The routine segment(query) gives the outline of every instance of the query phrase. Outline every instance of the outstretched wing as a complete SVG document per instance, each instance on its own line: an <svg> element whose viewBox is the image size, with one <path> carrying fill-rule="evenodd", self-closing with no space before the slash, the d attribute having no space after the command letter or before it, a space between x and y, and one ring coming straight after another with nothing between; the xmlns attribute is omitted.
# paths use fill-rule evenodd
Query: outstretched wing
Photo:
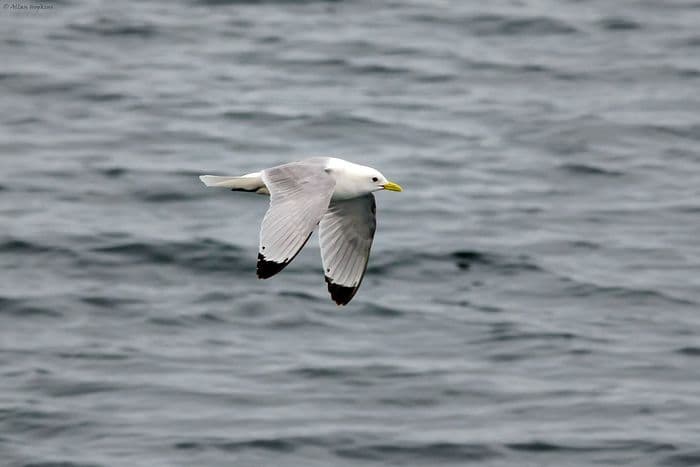
<svg viewBox="0 0 700 467"><path fill-rule="evenodd" d="M319 237L325 277L332 299L339 305L345 305L351 300L359 288L366 269L376 226L375 214L376 210L374 196L370 194L363 197L340 201L332 201L320 223Z"/></svg>
<svg viewBox="0 0 700 467"><path fill-rule="evenodd" d="M305 244L327 209L335 186L335 179L325 171L325 162L320 158L286 164L262 171L262 179L270 193L270 206L262 222L257 267L258 278L269 278L280 271L291 262Z"/></svg>

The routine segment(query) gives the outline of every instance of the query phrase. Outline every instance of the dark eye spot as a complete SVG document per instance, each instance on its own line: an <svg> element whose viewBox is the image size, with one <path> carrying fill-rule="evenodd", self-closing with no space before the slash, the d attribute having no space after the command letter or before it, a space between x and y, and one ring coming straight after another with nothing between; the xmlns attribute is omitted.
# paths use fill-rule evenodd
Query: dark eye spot
<svg viewBox="0 0 700 467"><path fill-rule="evenodd" d="M378 178L376 177L372 177L372 181L375 182L379 181L378 180Z"/></svg>

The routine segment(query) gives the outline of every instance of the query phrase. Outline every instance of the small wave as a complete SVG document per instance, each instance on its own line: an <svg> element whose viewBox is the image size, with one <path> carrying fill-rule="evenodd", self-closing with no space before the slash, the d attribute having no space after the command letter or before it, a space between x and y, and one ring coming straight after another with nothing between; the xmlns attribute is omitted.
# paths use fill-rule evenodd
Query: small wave
<svg viewBox="0 0 700 467"><path fill-rule="evenodd" d="M378 276L383 274L387 274L394 271L398 268L418 264L420 258L416 257L406 256L401 253L397 252L390 256L388 255L381 257L372 258L369 262L366 273L370 275L374 275Z"/></svg>
<svg viewBox="0 0 700 467"><path fill-rule="evenodd" d="M209 239L199 241L179 242L145 243L139 242L122 243L93 249L94 252L130 260L134 263L172 264L199 271L228 271L235 270L237 265L242 266L241 250L233 245L226 244Z"/></svg>
<svg viewBox="0 0 700 467"><path fill-rule="evenodd" d="M654 132L692 140L700 140L700 124L678 125L658 125L645 125L639 126L640 130Z"/></svg>
<svg viewBox="0 0 700 467"><path fill-rule="evenodd" d="M354 70L362 74L396 74L407 73L412 71L406 68L391 66L384 64L364 64L362 65L357 65L353 66Z"/></svg>
<svg viewBox="0 0 700 467"><path fill-rule="evenodd" d="M41 384L42 390L52 397L78 397L91 394L116 391L122 388L115 384L96 381L89 382L85 381L81 382L75 382L62 380L60 381L55 380L53 381L46 380L37 382Z"/></svg>
<svg viewBox="0 0 700 467"><path fill-rule="evenodd" d="M203 323L201 324L212 323L216 324L228 322L227 320L218 314L209 312L199 314L191 315L167 316L154 316L150 317L145 321L148 323L156 326L175 327L189 327L193 324Z"/></svg>
<svg viewBox="0 0 700 467"><path fill-rule="evenodd" d="M108 37L119 36L133 36L141 38L149 38L157 34L158 31L155 25L143 23L129 23L123 22L112 17L99 17L90 22L69 24L68 29L82 33L99 35Z"/></svg>
<svg viewBox="0 0 700 467"><path fill-rule="evenodd" d="M419 370L409 369L394 365L380 364L370 364L366 365L342 366L324 367L326 366L303 367L299 367L288 370L289 374L311 379L335 379L344 380L351 383L364 385L382 379L397 379L422 378L441 373L436 370Z"/></svg>
<svg viewBox="0 0 700 467"><path fill-rule="evenodd" d="M297 368L291 371L292 374L306 378L314 379L321 378L336 378L348 376L350 372L336 368L309 367L302 368Z"/></svg>
<svg viewBox="0 0 700 467"><path fill-rule="evenodd" d="M497 72L501 72L513 75L532 74L549 76L554 79L565 81L577 81L586 78L585 74L580 72L572 73L545 65L531 63L523 64L498 62L468 59L464 62L468 67L476 71Z"/></svg>
<svg viewBox="0 0 700 467"><path fill-rule="evenodd" d="M470 263L493 264L494 260L493 256L487 253L479 252L477 251L463 250L461 251L456 251L451 254L453 258L462 261L467 261Z"/></svg>
<svg viewBox="0 0 700 467"><path fill-rule="evenodd" d="M313 295L302 291L292 290L286 290L284 291L280 291L277 295L283 297L287 297L295 299L300 299L306 301L321 301L319 297Z"/></svg>
<svg viewBox="0 0 700 467"><path fill-rule="evenodd" d="M121 93L115 92L91 92L89 93L83 93L80 97L86 100L94 102L113 102L126 99L127 97L126 95Z"/></svg>
<svg viewBox="0 0 700 467"><path fill-rule="evenodd" d="M26 300L2 297L0 297L0 316L7 315L24 318L41 317L58 318L64 316L61 312L51 307L44 306L33 304Z"/></svg>
<svg viewBox="0 0 700 467"><path fill-rule="evenodd" d="M690 47L700 47L700 36L694 36L696 37L691 37L684 40L681 45L684 45Z"/></svg>
<svg viewBox="0 0 700 467"><path fill-rule="evenodd" d="M461 271L467 271L477 266L491 269L503 275L514 275L523 272L544 272L543 268L538 265L527 255L521 254L512 256L483 251L467 250L457 250L446 254L407 252L393 251L390 256L386 253L373 261L368 268L368 273L377 274L390 273L400 268L415 267L424 262L448 262L453 264Z"/></svg>
<svg viewBox="0 0 700 467"><path fill-rule="evenodd" d="M268 329L285 330L297 329L302 328L302 329L315 328L332 329L336 327L318 318L314 318L307 315L296 315L292 316L287 316L270 319L265 321L264 327Z"/></svg>
<svg viewBox="0 0 700 467"><path fill-rule="evenodd" d="M599 444L572 445L558 444L540 440L533 440L533 441L518 443L508 443L504 446L514 451L537 452L573 452L628 451L655 452L661 451L676 450L674 445L645 440L618 440L604 441Z"/></svg>
<svg viewBox="0 0 700 467"><path fill-rule="evenodd" d="M21 79L26 76L26 75L22 73L12 72L0 72L0 81L11 80L17 80Z"/></svg>
<svg viewBox="0 0 700 467"><path fill-rule="evenodd" d="M206 312L200 314L195 317L197 321L201 321L211 323L222 323L227 321L227 320L215 313L210 312Z"/></svg>
<svg viewBox="0 0 700 467"><path fill-rule="evenodd" d="M175 443L174 448L182 450L202 450L210 448L226 451L237 451L249 449L255 449L279 452L290 452L294 450L301 444L301 440L280 438L273 439L257 439L236 441L214 440L201 442L195 441L183 441Z"/></svg>
<svg viewBox="0 0 700 467"><path fill-rule="evenodd" d="M279 124L295 120L309 118L309 115L303 114L294 114L286 115L267 111L251 110L230 110L222 113L221 115L223 118L235 121L252 122L263 124Z"/></svg>
<svg viewBox="0 0 700 467"><path fill-rule="evenodd" d="M598 22L599 26L603 29L611 31L619 31L636 30L641 28L641 25L633 20L625 18L619 17L610 17L602 19Z"/></svg>
<svg viewBox="0 0 700 467"><path fill-rule="evenodd" d="M687 78L694 79L700 77L700 70L692 68L672 68L671 72L682 78Z"/></svg>
<svg viewBox="0 0 700 467"><path fill-rule="evenodd" d="M321 58L287 59L282 62L286 65L309 67L326 67L340 69L343 73L363 75L388 75L415 74L416 79L423 81L427 79L434 78L436 75L421 73L414 69L404 66L398 66L380 62L372 63L362 62L344 59L323 57ZM390 49L385 52L388 55L392 55L397 49ZM456 78L456 76L449 76L450 80Z"/></svg>
<svg viewBox="0 0 700 467"><path fill-rule="evenodd" d="M514 362L527 359L529 357L527 354L520 352L516 353L497 353L486 357L490 360L494 362Z"/></svg>
<svg viewBox="0 0 700 467"><path fill-rule="evenodd" d="M269 34L271 35L267 35L260 37L256 37L256 41L262 44L276 44L281 43L284 41L284 37L279 35L273 34Z"/></svg>
<svg viewBox="0 0 700 467"><path fill-rule="evenodd" d="M620 286L604 286L588 283L579 282L567 288L567 293L575 296L582 297L601 295L619 298L634 299L647 303L649 299L655 299L680 305L689 305L694 306L698 304L693 301L673 296L660 291L651 289L631 288Z"/></svg>
<svg viewBox="0 0 700 467"><path fill-rule="evenodd" d="M508 274L521 271L540 271L543 269L532 262L530 258L526 255L519 255L513 258L498 255L491 253L466 250L452 252L451 257L459 269L464 270L470 269L471 265L476 264L491 266L503 272Z"/></svg>
<svg viewBox="0 0 700 467"><path fill-rule="evenodd" d="M173 202L178 202L192 200L193 198L191 194L186 192L172 191L159 191L151 189L147 190L139 190L132 193L140 200L146 202L160 203Z"/></svg>
<svg viewBox="0 0 700 467"><path fill-rule="evenodd" d="M447 23L452 25L466 28L478 36L491 35L525 35L529 36L565 34L573 34L578 32L577 28L561 20L544 16L521 17L493 14L483 14L466 17L447 17L430 14L411 15L411 19L422 22L437 23Z"/></svg>
<svg viewBox="0 0 700 467"><path fill-rule="evenodd" d="M351 67L350 63L347 59L328 57L322 57L318 58L290 58L281 60L283 65L297 65L305 67Z"/></svg>
<svg viewBox="0 0 700 467"><path fill-rule="evenodd" d="M600 249L601 247L602 246L594 242L582 240L577 240L575 241L568 242L570 246L576 248L592 250Z"/></svg>
<svg viewBox="0 0 700 467"><path fill-rule="evenodd" d="M147 323L159 326L183 326L183 327L187 325L184 319L180 317L162 317L152 317L147 319Z"/></svg>
<svg viewBox="0 0 700 467"><path fill-rule="evenodd" d="M425 74L419 75L416 79L416 81L424 83L434 84L438 84L456 81L459 79L459 76L455 74L451 74L441 73L437 74L433 73L434 74ZM423 110L427 107L423 104L419 105L413 104L398 104L405 108L411 106L419 110Z"/></svg>
<svg viewBox="0 0 700 467"><path fill-rule="evenodd" d="M555 340L567 340L580 339L581 337L573 333L565 332L507 332L503 333L497 333L492 337L478 341L479 343L492 342L502 342L528 340L542 340L546 341Z"/></svg>
<svg viewBox="0 0 700 467"><path fill-rule="evenodd" d="M61 259L72 261L73 260L80 261L80 255L77 251L67 248L24 240L10 238L0 243L0 253L24 258L30 255L42 257L42 261Z"/></svg>
<svg viewBox="0 0 700 467"><path fill-rule="evenodd" d="M531 441L533 442L517 443L510 443L505 445L510 449L516 451L539 452L568 451L572 451L587 450L587 448L569 446L541 441Z"/></svg>
<svg viewBox="0 0 700 467"><path fill-rule="evenodd" d="M369 117L360 116L343 113L330 112L322 115L311 117L308 121L309 124L316 126L339 127L339 128L356 126L370 129L380 127L390 128L393 126L385 122L381 122Z"/></svg>
<svg viewBox="0 0 700 467"><path fill-rule="evenodd" d="M381 444L377 443L358 443L356 439L336 436L318 437L307 437L258 438L243 440L208 439L204 440L183 440L173 444L174 449L200 451L212 449L230 452L249 450L260 450L281 453L288 453L306 447L324 448L330 450L338 456L346 459L363 460L374 460L389 464L411 462L419 460L429 463L438 461L449 462L476 462L503 456L500 449L484 443L454 443L450 442L404 443Z"/></svg>
<svg viewBox="0 0 700 467"><path fill-rule="evenodd" d="M469 270L473 264L492 265L497 261L494 256L487 253L465 250L463 251L456 251L451 254L451 257L454 258L456 267L461 270Z"/></svg>
<svg viewBox="0 0 700 467"><path fill-rule="evenodd" d="M44 120L35 116L29 117L21 117L7 121L6 124L10 125L19 126L36 126L44 123Z"/></svg>
<svg viewBox="0 0 700 467"><path fill-rule="evenodd" d="M376 401L383 405L395 407L430 407L439 405L441 402L434 398L405 397L397 397L385 398L381 398Z"/></svg>
<svg viewBox="0 0 700 467"><path fill-rule="evenodd" d="M541 35L564 34L571 34L579 32L576 28L560 20L546 17L514 18L495 15L476 16L473 20L468 22L467 26L473 29L480 35L488 34L499 35Z"/></svg>
<svg viewBox="0 0 700 467"><path fill-rule="evenodd" d="M23 94L39 96L39 95L64 94L71 94L78 90L82 89L83 84L78 81L59 80L58 78L47 75L34 74L32 75L18 75L25 78L17 81L16 85L16 89Z"/></svg>
<svg viewBox="0 0 700 467"><path fill-rule="evenodd" d="M34 428L42 425L48 421L56 418L57 414L47 412L39 410L10 407L0 407L0 421L7 423L6 427L12 428L13 430L22 431L20 428Z"/></svg>
<svg viewBox="0 0 700 467"><path fill-rule="evenodd" d="M99 169L98 172L103 176L109 178L119 178L125 175L128 171L128 169L121 167L111 167L107 168Z"/></svg>
<svg viewBox="0 0 700 467"><path fill-rule="evenodd" d="M5 253L17 253L22 254L43 253L54 250L54 248L48 246L17 239L11 239L0 243L0 252Z"/></svg>
<svg viewBox="0 0 700 467"><path fill-rule="evenodd" d="M130 356L126 354L102 352L84 352L81 351L77 352L60 352L56 355L62 359L75 360L83 360L108 361L127 360Z"/></svg>
<svg viewBox="0 0 700 467"><path fill-rule="evenodd" d="M668 456L660 461L659 465L665 466L676 467L695 467L700 465L700 451L690 451L669 456Z"/></svg>
<svg viewBox="0 0 700 467"><path fill-rule="evenodd" d="M232 301L234 297L230 293L214 292L210 292L201 296L196 299L196 303L211 303L228 302Z"/></svg>
<svg viewBox="0 0 700 467"><path fill-rule="evenodd" d="M350 129L355 132L370 135L386 135L398 133L395 126L366 117L359 116L346 113L328 112L289 123L295 130L321 138L330 137L336 134L346 133Z"/></svg>
<svg viewBox="0 0 700 467"><path fill-rule="evenodd" d="M623 174L622 172L606 169L600 167L587 164L571 163L560 165L560 169L578 175L590 175L609 176L613 177L622 176Z"/></svg>
<svg viewBox="0 0 700 467"><path fill-rule="evenodd" d="M527 73L546 73L553 74L554 70L545 66L531 63L522 65L521 64L505 63L477 60L468 60L467 63L469 67L475 70L500 71L511 72L516 74Z"/></svg>
<svg viewBox="0 0 700 467"><path fill-rule="evenodd" d="M163 244L137 243L126 243L122 244L97 248L93 251L115 255L134 257L147 262L164 263L172 263L176 262L176 251L172 244L165 243Z"/></svg>
<svg viewBox="0 0 700 467"><path fill-rule="evenodd" d="M37 462L31 462L23 465L22 467L100 467L99 464L92 464L78 463L70 461L39 461Z"/></svg>
<svg viewBox="0 0 700 467"><path fill-rule="evenodd" d="M435 303L447 305L456 306L463 308L468 308L487 313L499 313L504 311L504 309L500 307L475 303L471 301L467 300L454 300L442 298L436 298Z"/></svg>
<svg viewBox="0 0 700 467"><path fill-rule="evenodd" d="M86 304L91 305L96 307L105 308L111 309L122 305L126 305L140 303L136 300L124 297L108 296L99 296L95 295L93 296L82 296L78 299Z"/></svg>
<svg viewBox="0 0 700 467"><path fill-rule="evenodd" d="M563 21L543 16L525 17L515 17L511 16L486 14L471 17L466 19L463 23L468 29L481 36L486 35L542 35L571 34L579 32L576 28Z"/></svg>
<svg viewBox="0 0 700 467"><path fill-rule="evenodd" d="M482 461L502 455L497 450L486 444L454 443L438 442L436 443L414 444L378 444L362 445L354 447L336 449L335 453L342 457L354 459L375 460L390 463L420 460L433 462L442 461L453 461L457 462Z"/></svg>
<svg viewBox="0 0 700 467"><path fill-rule="evenodd" d="M700 347L696 346L689 346L687 347L683 347L676 350L675 352L682 355L697 357L700 357Z"/></svg>
<svg viewBox="0 0 700 467"><path fill-rule="evenodd" d="M374 303L368 303L354 313L352 314L361 314L380 317L391 318L403 316L405 313L397 309L385 305L381 305Z"/></svg>

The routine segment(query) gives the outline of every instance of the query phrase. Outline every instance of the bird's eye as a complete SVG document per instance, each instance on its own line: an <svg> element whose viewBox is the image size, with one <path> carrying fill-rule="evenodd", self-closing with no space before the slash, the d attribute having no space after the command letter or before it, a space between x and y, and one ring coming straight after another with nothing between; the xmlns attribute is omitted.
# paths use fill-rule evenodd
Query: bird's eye
<svg viewBox="0 0 700 467"><path fill-rule="evenodd" d="M375 182L379 181L378 180L378 178L376 177L372 177L372 181Z"/></svg>

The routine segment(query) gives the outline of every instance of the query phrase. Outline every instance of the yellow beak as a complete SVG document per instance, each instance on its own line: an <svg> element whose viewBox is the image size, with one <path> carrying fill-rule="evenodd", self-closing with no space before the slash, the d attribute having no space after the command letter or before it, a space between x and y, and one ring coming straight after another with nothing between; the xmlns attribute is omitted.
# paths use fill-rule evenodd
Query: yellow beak
<svg viewBox="0 0 700 467"><path fill-rule="evenodd" d="M402 187L399 185L395 183L391 182L387 182L386 184L382 185L384 189L391 191L400 192L402 191Z"/></svg>

